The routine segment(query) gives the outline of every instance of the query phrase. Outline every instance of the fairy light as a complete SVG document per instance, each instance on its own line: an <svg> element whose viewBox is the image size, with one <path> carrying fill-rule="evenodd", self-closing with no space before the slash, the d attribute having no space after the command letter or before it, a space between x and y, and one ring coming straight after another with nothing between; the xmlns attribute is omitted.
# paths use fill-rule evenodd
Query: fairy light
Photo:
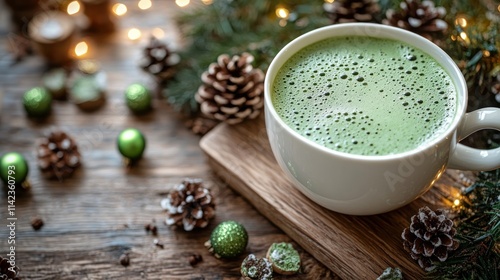
<svg viewBox="0 0 500 280"><path fill-rule="evenodd" d="M80 11L81 7L79 2L77 1L73 1L69 3L66 10L69 15L73 15L78 13Z"/></svg>
<svg viewBox="0 0 500 280"><path fill-rule="evenodd" d="M455 35L451 35L450 37L452 41L456 41L457 37Z"/></svg>
<svg viewBox="0 0 500 280"><path fill-rule="evenodd" d="M142 34L140 30L136 28L131 28L128 32L128 37L129 39L134 41L139 39L140 38Z"/></svg>
<svg viewBox="0 0 500 280"><path fill-rule="evenodd" d="M462 40L467 41L468 39L468 37L466 33L462 31L461 33L460 31L460 35L459 35Z"/></svg>
<svg viewBox="0 0 500 280"><path fill-rule="evenodd" d="M152 3L151 0L140 0L138 3L138 7L142 10L146 10L152 7Z"/></svg>
<svg viewBox="0 0 500 280"><path fill-rule="evenodd" d="M165 36L165 32L161 28L157 27L152 30L152 35L157 38L160 39L164 37Z"/></svg>
<svg viewBox="0 0 500 280"><path fill-rule="evenodd" d="M81 41L77 43L75 47L74 52L77 57L81 57L88 53L89 49L89 48L88 44L84 41Z"/></svg>
<svg viewBox="0 0 500 280"><path fill-rule="evenodd" d="M487 50L483 50L483 56L486 57L490 57L491 53Z"/></svg>
<svg viewBox="0 0 500 280"><path fill-rule="evenodd" d="M213 0L202 0L202 3L206 5L211 5L213 2Z"/></svg>
<svg viewBox="0 0 500 280"><path fill-rule="evenodd" d="M500 13L500 3L497 8L497 9Z"/></svg>
<svg viewBox="0 0 500 280"><path fill-rule="evenodd" d="M113 13L114 13L118 16L122 16L127 13L127 6L125 4L119 3L117 3L113 5L112 8Z"/></svg>
<svg viewBox="0 0 500 280"><path fill-rule="evenodd" d="M457 19L456 17L455 24L461 26L459 27L465 28L467 25L468 24L466 19L463 17L458 17Z"/></svg>
<svg viewBox="0 0 500 280"><path fill-rule="evenodd" d="M180 7L185 7L190 4L190 0L176 0L175 3Z"/></svg>
<svg viewBox="0 0 500 280"><path fill-rule="evenodd" d="M285 8L281 7L280 7L276 9L276 14L279 18L283 19L287 19L289 16L289 10Z"/></svg>
<svg viewBox="0 0 500 280"><path fill-rule="evenodd" d="M326 0L323 2L328 3L332 3L336 1L334 0Z"/></svg>
<svg viewBox="0 0 500 280"><path fill-rule="evenodd" d="M460 206L461 202L460 199L455 199L453 203L454 206L456 207Z"/></svg>

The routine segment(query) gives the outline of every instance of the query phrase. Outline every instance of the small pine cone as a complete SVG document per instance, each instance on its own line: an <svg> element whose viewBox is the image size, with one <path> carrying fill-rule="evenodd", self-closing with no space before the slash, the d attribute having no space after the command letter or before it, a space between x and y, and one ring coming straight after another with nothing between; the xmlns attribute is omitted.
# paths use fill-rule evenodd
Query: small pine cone
<svg viewBox="0 0 500 280"><path fill-rule="evenodd" d="M38 164L41 171L49 178L55 178L62 179L70 176L81 164L81 157L76 143L72 137L62 131L55 130L49 133L49 135L39 141L39 145L37 150Z"/></svg>
<svg viewBox="0 0 500 280"><path fill-rule="evenodd" d="M267 258L263 258L259 259L253 254L249 254L243 261L240 270L244 280L269 280L273 279L273 267L271 262Z"/></svg>
<svg viewBox="0 0 500 280"><path fill-rule="evenodd" d="M215 204L210 189L205 188L201 179L185 179L181 184L177 185L175 189L170 192L167 197L161 201L161 207L168 211L168 217L166 220L166 225L173 225L182 226L185 231L190 231L196 228L205 228L209 222L215 215Z"/></svg>
<svg viewBox="0 0 500 280"><path fill-rule="evenodd" d="M384 24L390 25L411 31L420 35L430 40L432 39L434 34L444 33L448 27L447 23L443 19L446 13L445 7L435 7L432 1L409 0L405 0L400 3L400 11L397 12L392 9L387 10L386 17L383 21Z"/></svg>
<svg viewBox="0 0 500 280"><path fill-rule="evenodd" d="M19 271L19 267L15 266L12 266L9 262L8 258L4 258L0 255L0 279L6 279L19 280L20 278L18 277Z"/></svg>
<svg viewBox="0 0 500 280"><path fill-rule="evenodd" d="M420 208L418 214L411 217L411 223L409 228L405 228L402 235L404 249L409 252L411 257L418 262L420 266L428 272L434 269L433 262L439 261L444 262L448 257L448 252L458 248L458 241L453 239L456 232L451 219L447 218L445 212L441 210L432 211L428 206Z"/></svg>
<svg viewBox="0 0 500 280"><path fill-rule="evenodd" d="M224 54L219 56L216 63L212 63L207 71L203 73L201 79L203 83L199 88L195 96L196 101L201 104L201 112L208 116L218 120L233 124L239 123L246 119L251 119L255 118L260 114L264 100L262 96L263 90L264 73L259 69L254 69L251 64L254 59L254 57L248 53L243 54L230 57Z"/></svg>
<svg viewBox="0 0 500 280"><path fill-rule="evenodd" d="M156 37L152 36L149 43L143 50L143 57L139 63L141 68L146 72L154 76L160 81L164 81L172 77L175 72L173 68L179 61L179 56L175 54L168 49L167 45L160 41Z"/></svg>
<svg viewBox="0 0 500 280"><path fill-rule="evenodd" d="M373 22L375 17L380 11L380 7L377 0L338 0L331 3L324 3L323 8L327 15L333 23L360 22Z"/></svg>

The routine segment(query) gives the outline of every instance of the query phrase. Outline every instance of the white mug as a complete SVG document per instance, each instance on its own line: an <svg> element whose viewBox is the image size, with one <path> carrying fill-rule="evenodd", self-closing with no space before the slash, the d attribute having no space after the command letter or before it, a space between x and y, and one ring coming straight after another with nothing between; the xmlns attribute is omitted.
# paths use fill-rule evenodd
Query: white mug
<svg viewBox="0 0 500 280"><path fill-rule="evenodd" d="M452 59L442 50L430 41L409 31L385 25L366 23L345 23L320 28L309 32L297 38L285 46L276 56L268 69L265 80L265 119L267 132L273 153L281 168L291 181L302 193L321 206L340 213L355 215L371 215L387 212L408 204L429 190L446 169L477 170L485 171L500 168L500 148L485 150L468 147L458 142L474 132L483 129L491 129L500 130L500 108L486 108L466 113L467 95L467 87L463 75ZM333 37L350 35L365 36L398 40L414 46L433 57L448 73L456 87L457 97L457 111L450 126L435 139L412 150L394 155L368 156L352 154L332 150L302 136L287 125L280 117L273 106L271 95L272 85L278 71L289 58L303 48L318 41Z"/></svg>

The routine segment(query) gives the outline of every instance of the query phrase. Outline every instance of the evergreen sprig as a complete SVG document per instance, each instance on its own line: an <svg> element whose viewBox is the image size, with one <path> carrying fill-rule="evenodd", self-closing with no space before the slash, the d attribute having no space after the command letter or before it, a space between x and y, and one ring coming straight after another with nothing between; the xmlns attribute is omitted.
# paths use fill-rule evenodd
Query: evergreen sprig
<svg viewBox="0 0 500 280"><path fill-rule="evenodd" d="M477 180L474 184L462 191L463 198L456 214L455 222L457 223L455 238L461 243L457 250L450 254L449 258L443 262L436 263L436 269L428 275L430 279L438 280L451 279L500 279L500 169L488 172L481 172L478 176Z"/></svg>

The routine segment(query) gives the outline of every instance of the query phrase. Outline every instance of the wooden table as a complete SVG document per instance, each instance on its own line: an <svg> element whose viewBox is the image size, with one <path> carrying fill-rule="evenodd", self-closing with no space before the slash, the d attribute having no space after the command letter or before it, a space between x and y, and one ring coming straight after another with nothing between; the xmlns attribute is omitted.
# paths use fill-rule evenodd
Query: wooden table
<svg viewBox="0 0 500 280"><path fill-rule="evenodd" d="M222 182L212 171L198 143L200 138L187 129L179 115L163 100L156 100L154 111L144 116L131 115L124 103L123 93L126 87L133 82L142 82L153 88L152 80L137 65L152 28L159 27L165 31L165 41L175 48L180 47L179 35L171 17L180 10L172 1L155 1L153 10L139 11L135 1L121 1L129 7L128 13L117 21L118 30L108 36L86 35L91 49L89 56L99 60L108 77L106 106L95 112L86 114L68 101L54 101L52 115L42 123L26 118L21 99L25 91L40 84L41 75L48 69L40 56L33 55L14 65L12 51L15 47L5 4L0 0L0 154L15 151L22 153L29 162L32 189L28 194L16 196L16 263L22 270L22 279L239 279L239 267L245 255L232 260L219 260L209 254L204 245L214 227L224 220L237 220L245 226L250 236L247 251L262 257L272 242L293 241L252 207L248 202ZM164 224L165 214L160 206L160 201L172 187L181 182L186 177L202 178L207 187L212 189L216 197L216 217L206 229L187 232L170 228ZM63 181L43 179L36 165L36 140L52 127L58 127L72 135L78 142L83 158L83 167L72 177ZM144 159L130 171L125 168L115 143L118 132L128 127L138 128L145 134L148 144ZM338 278L295 243L303 259L302 274L292 277L276 277L276 279L336 279ZM6 218L6 192L0 192L0 238L0 255L5 256L8 252ZM126 31L132 27L139 27L144 36L138 41L127 40ZM145 232L144 225L155 219L159 228L158 237ZM31 225L32 217L41 217L46 224L36 232ZM204 261L194 266L189 265L188 258L193 254L201 254ZM129 251L130 267L120 266L119 257ZM153 244L155 238L165 245L163 249Z"/></svg>

